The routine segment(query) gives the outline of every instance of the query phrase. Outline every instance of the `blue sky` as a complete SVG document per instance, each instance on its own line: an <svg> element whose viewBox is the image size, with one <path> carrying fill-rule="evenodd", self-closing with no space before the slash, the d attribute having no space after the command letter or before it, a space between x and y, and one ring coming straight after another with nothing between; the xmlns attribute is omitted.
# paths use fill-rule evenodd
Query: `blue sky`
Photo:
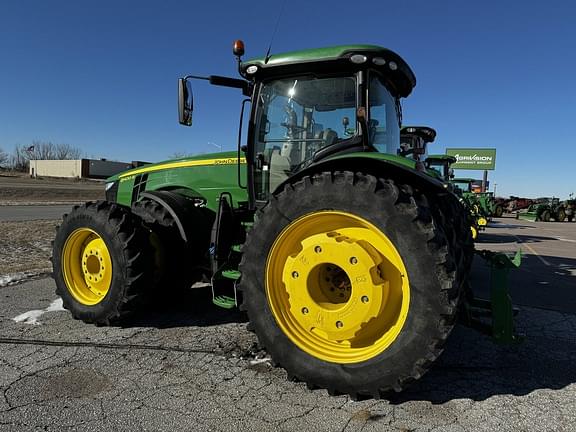
<svg viewBox="0 0 576 432"><path fill-rule="evenodd" d="M241 95L236 90L209 86L202 82L195 83L195 111L193 128L179 127L176 118L176 78L189 73L236 76L236 64L230 48L234 39L241 38L246 42L247 57L265 54L283 1L215 2L139 1L12 1L0 2L0 148L10 152L16 144L28 144L37 139L80 147L89 156L121 160L163 160L176 152L199 153L235 148ZM489 174L492 184L496 183L498 195L557 196L564 198L576 190L576 141L573 136L576 117L576 6L570 1L397 2L365 1L361 10L354 10L350 2L287 0L271 52L276 52L349 43L371 43L385 46L399 53L414 69L418 83L412 95L404 101L404 124L430 125L438 130L438 137L430 151L442 153L445 147L497 147L497 169ZM481 173L459 171L457 175L481 177Z"/></svg>

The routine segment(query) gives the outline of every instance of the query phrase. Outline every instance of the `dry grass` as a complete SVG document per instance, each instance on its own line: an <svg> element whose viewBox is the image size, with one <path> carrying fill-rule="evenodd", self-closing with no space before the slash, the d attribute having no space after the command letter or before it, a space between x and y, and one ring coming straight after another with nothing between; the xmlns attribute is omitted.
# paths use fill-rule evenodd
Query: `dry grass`
<svg viewBox="0 0 576 432"><path fill-rule="evenodd" d="M0 221L0 275L10 274L27 271L38 271L51 269L51 264L49 260L51 253L51 242L54 238L55 234L55 227L59 224L60 220L40 220L36 221Z"/></svg>

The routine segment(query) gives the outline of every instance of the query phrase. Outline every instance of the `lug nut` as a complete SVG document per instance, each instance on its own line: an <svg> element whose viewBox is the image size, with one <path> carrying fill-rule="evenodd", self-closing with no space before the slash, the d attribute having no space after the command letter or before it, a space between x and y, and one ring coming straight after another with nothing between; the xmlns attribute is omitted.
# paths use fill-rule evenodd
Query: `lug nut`
<svg viewBox="0 0 576 432"><path fill-rule="evenodd" d="M358 261L356 257L351 257L350 259L350 263L354 265L355 263L356 265Z"/></svg>
<svg viewBox="0 0 576 432"><path fill-rule="evenodd" d="M322 248L320 246L316 246L314 250L315 250L316 253L320 253L322 252Z"/></svg>
<svg viewBox="0 0 576 432"><path fill-rule="evenodd" d="M299 275L297 271L293 271L292 273L292 277L295 279L299 277Z"/></svg>
<svg viewBox="0 0 576 432"><path fill-rule="evenodd" d="M362 303L368 303L369 301L369 300L368 296L362 296L361 299Z"/></svg>
<svg viewBox="0 0 576 432"><path fill-rule="evenodd" d="M336 327L338 328L342 328L343 327L343 323L341 321L337 321L336 323Z"/></svg>
<svg viewBox="0 0 576 432"><path fill-rule="evenodd" d="M303 308L302 309L302 313L305 315L309 313L309 310L305 307Z"/></svg>

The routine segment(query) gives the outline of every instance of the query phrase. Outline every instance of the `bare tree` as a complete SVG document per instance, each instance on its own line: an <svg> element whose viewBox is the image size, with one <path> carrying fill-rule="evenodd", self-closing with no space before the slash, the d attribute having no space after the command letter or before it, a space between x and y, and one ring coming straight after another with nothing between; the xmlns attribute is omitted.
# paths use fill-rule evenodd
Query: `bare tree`
<svg viewBox="0 0 576 432"><path fill-rule="evenodd" d="M10 164L11 168L17 171L27 171L29 163L30 157L26 151L26 147L22 145L16 145L14 150L10 158Z"/></svg>
<svg viewBox="0 0 576 432"><path fill-rule="evenodd" d="M8 156L7 153L4 152L2 148L0 148L0 167L4 165L8 160Z"/></svg>
<svg viewBox="0 0 576 432"><path fill-rule="evenodd" d="M16 145L13 153L10 159L10 164L14 170L23 171L28 171L29 160L69 160L80 159L82 156L82 152L79 148L66 144L55 144L51 142L36 141L35 139L30 146L24 145Z"/></svg>
<svg viewBox="0 0 576 432"><path fill-rule="evenodd" d="M55 159L63 160L62 159L71 160L82 159L82 151L78 148L72 146L68 144L57 144L55 147Z"/></svg>

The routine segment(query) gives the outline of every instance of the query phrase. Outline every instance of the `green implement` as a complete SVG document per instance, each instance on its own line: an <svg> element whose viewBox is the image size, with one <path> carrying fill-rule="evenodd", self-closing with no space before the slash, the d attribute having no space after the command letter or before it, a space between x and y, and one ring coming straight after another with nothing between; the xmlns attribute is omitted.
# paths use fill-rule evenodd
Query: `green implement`
<svg viewBox="0 0 576 432"><path fill-rule="evenodd" d="M465 323L471 327L491 336L499 344L512 344L521 342L524 337L515 333L513 316L518 312L513 306L509 291L508 278L510 270L521 266L522 254L520 250L513 255L483 250L476 253L490 264L490 300L474 298L469 299L465 308ZM487 324L481 318L487 315L491 317L491 323Z"/></svg>

